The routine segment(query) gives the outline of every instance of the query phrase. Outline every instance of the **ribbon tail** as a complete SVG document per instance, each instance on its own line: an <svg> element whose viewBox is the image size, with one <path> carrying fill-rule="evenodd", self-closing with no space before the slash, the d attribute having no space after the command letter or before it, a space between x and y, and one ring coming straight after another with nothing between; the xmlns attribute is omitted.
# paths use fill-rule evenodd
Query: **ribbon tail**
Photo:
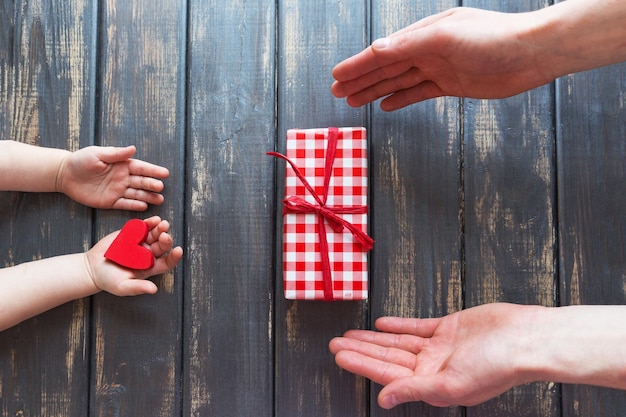
<svg viewBox="0 0 626 417"><path fill-rule="evenodd" d="M351 233L364 249L368 251L373 248L374 240L364 232L358 227L339 216L330 209L326 208L327 209L321 210L321 212L335 232L341 232L341 229L345 227ZM334 227L339 226L338 229Z"/></svg>
<svg viewBox="0 0 626 417"><path fill-rule="evenodd" d="M290 165L298 179L299 179L304 186L318 203L318 204L323 205L323 201L315 191L297 165L290 159L286 156L277 152L266 152L267 155L275 157L284 160Z"/></svg>

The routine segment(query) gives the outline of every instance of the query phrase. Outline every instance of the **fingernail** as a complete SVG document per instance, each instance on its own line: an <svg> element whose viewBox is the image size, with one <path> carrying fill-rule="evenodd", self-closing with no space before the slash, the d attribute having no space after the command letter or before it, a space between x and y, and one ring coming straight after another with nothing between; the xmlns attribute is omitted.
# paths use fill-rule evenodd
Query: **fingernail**
<svg viewBox="0 0 626 417"><path fill-rule="evenodd" d="M390 39L388 38L379 38L372 43L372 47L378 49L383 49L389 46L390 44Z"/></svg>
<svg viewBox="0 0 626 417"><path fill-rule="evenodd" d="M381 407L386 409L390 409L394 407L399 403L394 395L389 395L384 397L383 396L381 403Z"/></svg>

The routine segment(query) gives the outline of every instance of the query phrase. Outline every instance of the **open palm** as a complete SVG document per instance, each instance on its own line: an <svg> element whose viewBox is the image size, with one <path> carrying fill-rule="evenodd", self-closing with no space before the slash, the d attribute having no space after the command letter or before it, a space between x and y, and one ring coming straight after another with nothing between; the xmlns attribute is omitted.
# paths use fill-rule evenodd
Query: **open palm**
<svg viewBox="0 0 626 417"><path fill-rule="evenodd" d="M166 168L151 164L141 160L131 159L135 152L135 148L131 146L125 148L103 147L89 147L81 149L69 155L63 162L59 171L57 183L57 189L77 201L88 206L97 208L131 210L138 211L146 210L149 204L162 204L163 196L159 194L163 187L163 183L160 179L166 178L169 174Z"/></svg>
<svg viewBox="0 0 626 417"><path fill-rule="evenodd" d="M406 319L394 317L385 317L377 320L376 325L379 332L363 330L350 330L342 337L333 339L329 345L338 365L349 371L366 377L385 386L379 396L379 404L385 408L390 408L400 403L412 401L423 401L436 406L463 405L474 405L492 398L514 386L526 382L524 372L520 372L524 355L520 348L525 345L520 342L520 328L516 325L523 310L539 308L506 304L490 304L466 310L437 319Z"/></svg>

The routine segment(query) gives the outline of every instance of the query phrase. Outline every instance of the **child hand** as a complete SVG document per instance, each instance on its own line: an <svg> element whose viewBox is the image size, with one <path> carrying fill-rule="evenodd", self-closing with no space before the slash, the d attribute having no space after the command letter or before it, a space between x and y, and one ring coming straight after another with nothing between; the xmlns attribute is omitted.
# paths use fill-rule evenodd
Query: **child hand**
<svg viewBox="0 0 626 417"><path fill-rule="evenodd" d="M95 208L140 211L146 210L149 204L162 205L164 198L160 193L164 187L161 179L169 177L169 172L166 168L131 158L137 152L134 146L121 148L117 147L105 147L91 146L72 153L63 159L58 170L56 182L56 189L82 204Z"/></svg>
<svg viewBox="0 0 626 417"><path fill-rule="evenodd" d="M167 221L161 220L157 215L145 220L149 228L148 236L144 245L153 252L155 259L154 266L148 270L133 270L122 267L104 258L104 254L120 231L112 233L102 239L91 249L86 253L87 265L92 281L97 288L118 296L131 296L143 294L153 294L157 292L157 286L146 278L164 273L173 269L182 258L183 253L182 248L176 247L172 249L173 239L168 233L170 226Z"/></svg>

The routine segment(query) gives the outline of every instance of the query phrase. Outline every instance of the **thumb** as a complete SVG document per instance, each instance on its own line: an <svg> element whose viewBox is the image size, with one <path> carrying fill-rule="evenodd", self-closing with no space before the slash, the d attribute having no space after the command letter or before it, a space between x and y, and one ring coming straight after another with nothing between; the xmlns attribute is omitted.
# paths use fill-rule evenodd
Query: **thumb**
<svg viewBox="0 0 626 417"><path fill-rule="evenodd" d="M389 49L392 45L392 39L388 37L384 37L382 38L376 39L371 45L372 49L378 52L384 53L389 50Z"/></svg>
<svg viewBox="0 0 626 417"><path fill-rule="evenodd" d="M423 401L435 406L448 406L449 404L441 399L445 396L445 388L440 385L440 378L437 374L433 376L411 376L397 379L385 386L378 395L378 402L381 407L385 409L389 409L403 403L419 401ZM442 387L441 391L438 387Z"/></svg>
<svg viewBox="0 0 626 417"><path fill-rule="evenodd" d="M98 155L100 159L104 162L109 163L115 163L124 161L129 159L133 157L136 152L136 147L131 145L126 147L104 147L99 149Z"/></svg>
<svg viewBox="0 0 626 417"><path fill-rule="evenodd" d="M128 279L119 284L118 288L112 293L118 296L133 296L147 294L154 294L159 290L154 282L148 280L138 279Z"/></svg>
<svg viewBox="0 0 626 417"><path fill-rule="evenodd" d="M403 48L400 47L404 40L400 37L385 37L374 40L371 45L372 51L377 58L379 65L385 65L393 62L406 60L407 55Z"/></svg>
<svg viewBox="0 0 626 417"><path fill-rule="evenodd" d="M388 64L405 61L411 56L420 52L421 40L419 45L417 45L415 40L411 33L403 33L377 39L371 44L372 51L377 57L379 64Z"/></svg>

